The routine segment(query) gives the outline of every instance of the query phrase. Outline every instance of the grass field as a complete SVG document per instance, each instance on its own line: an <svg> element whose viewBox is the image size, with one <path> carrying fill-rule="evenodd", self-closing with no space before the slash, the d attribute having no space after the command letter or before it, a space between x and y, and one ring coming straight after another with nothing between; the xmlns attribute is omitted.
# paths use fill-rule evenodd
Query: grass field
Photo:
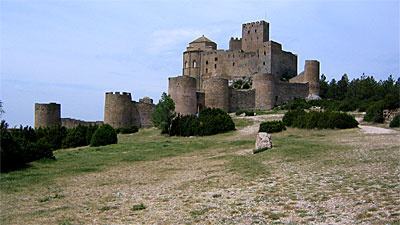
<svg viewBox="0 0 400 225"><path fill-rule="evenodd" d="M87 147L55 151L56 161L44 160L32 163L25 169L3 174L0 179L1 201L1 224L199 224L316 223L345 224L363 223L374 224L400 224L400 153L399 130L386 134L367 134L358 128L346 130L309 130L291 129L272 135L273 149L253 155L258 120L246 118L234 118L237 131L206 137L171 137L160 135L157 129L143 129L133 135L119 135L119 144L93 148Z"/></svg>

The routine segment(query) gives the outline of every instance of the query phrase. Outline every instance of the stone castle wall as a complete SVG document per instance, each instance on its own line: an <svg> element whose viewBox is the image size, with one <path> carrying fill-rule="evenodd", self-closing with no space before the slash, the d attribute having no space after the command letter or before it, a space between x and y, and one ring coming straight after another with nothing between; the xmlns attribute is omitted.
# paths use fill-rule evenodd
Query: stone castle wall
<svg viewBox="0 0 400 225"><path fill-rule="evenodd" d="M93 125L91 126L95 125L99 126L103 125L103 121L85 121L69 118L61 118L61 126L63 126L67 128L74 128L78 126L78 125L82 125L86 126Z"/></svg>
<svg viewBox="0 0 400 225"><path fill-rule="evenodd" d="M107 92L105 96L104 123L103 121L85 121L69 118L61 118L60 109L62 105L54 103L46 104L35 104L35 128L44 127L49 127L59 125L64 126L67 128L73 128L79 125L96 125L109 124L114 128L128 127L134 125L140 127L148 127L152 126L151 117L155 107L153 100L147 97L139 100L139 102L132 101L130 93L122 92L124 93L116 92Z"/></svg>
<svg viewBox="0 0 400 225"><path fill-rule="evenodd" d="M285 104L289 102L295 98L305 98L307 97L309 92L308 91L309 87L307 83L293 83L281 82L277 82L275 85L275 105L281 105Z"/></svg>
<svg viewBox="0 0 400 225"><path fill-rule="evenodd" d="M230 89L230 96L229 94L230 99L230 103L229 112L233 112L239 110L254 110L255 108L255 91L254 89L246 90L236 90Z"/></svg>
<svg viewBox="0 0 400 225"><path fill-rule="evenodd" d="M47 127L56 126L61 124L61 105L59 104L54 103L44 104L35 103L35 123L34 127L36 128L43 127Z"/></svg>
<svg viewBox="0 0 400 225"><path fill-rule="evenodd" d="M153 126L153 123L151 122L152 114L155 108L155 105L151 103L141 102L140 102L136 104L137 106L138 111L140 120L140 126L143 127L149 127Z"/></svg>
<svg viewBox="0 0 400 225"><path fill-rule="evenodd" d="M211 78L207 80L206 80L204 84L205 100L205 104L207 107L214 108L218 108L222 109L226 111L229 111L229 91L228 80L223 78Z"/></svg>

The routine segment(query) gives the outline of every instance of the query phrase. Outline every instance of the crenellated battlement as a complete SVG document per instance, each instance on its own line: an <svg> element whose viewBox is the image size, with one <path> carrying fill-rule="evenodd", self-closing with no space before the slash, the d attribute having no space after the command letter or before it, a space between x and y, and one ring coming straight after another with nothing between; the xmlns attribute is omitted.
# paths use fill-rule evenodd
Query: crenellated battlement
<svg viewBox="0 0 400 225"><path fill-rule="evenodd" d="M119 92L106 92L105 94L109 96L112 96L110 95L115 96L131 96L131 93L127 92L121 92L123 93Z"/></svg>

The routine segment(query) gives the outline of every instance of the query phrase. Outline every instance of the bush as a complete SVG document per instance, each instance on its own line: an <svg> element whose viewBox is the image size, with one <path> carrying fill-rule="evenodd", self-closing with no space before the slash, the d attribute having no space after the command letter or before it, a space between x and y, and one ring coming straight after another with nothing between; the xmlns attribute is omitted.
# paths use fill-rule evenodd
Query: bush
<svg viewBox="0 0 400 225"><path fill-rule="evenodd" d="M316 128L319 129L332 129L336 128L341 129L353 128L358 126L358 122L352 116L345 113L326 111L328 112L322 112L312 111L308 113L300 109L296 109L298 110L289 111L285 114L282 120L285 125L292 127L312 129Z"/></svg>
<svg viewBox="0 0 400 225"><path fill-rule="evenodd" d="M90 146L94 147L99 146L107 145L112 144L116 144L118 140L117 139L117 133L110 125L106 124L104 124L95 131L91 139Z"/></svg>
<svg viewBox="0 0 400 225"><path fill-rule="evenodd" d="M254 111L246 111L245 114L247 116L254 116L255 115Z"/></svg>
<svg viewBox="0 0 400 225"><path fill-rule="evenodd" d="M368 107L367 112L366 110L366 115L364 116L364 120L370 122L379 123L383 123L384 121L383 115L384 105L385 104L383 100L376 102Z"/></svg>
<svg viewBox="0 0 400 225"><path fill-rule="evenodd" d="M138 132L139 128L136 126L135 125L125 128L121 128L117 129L117 133L125 134L129 134Z"/></svg>
<svg viewBox="0 0 400 225"><path fill-rule="evenodd" d="M246 110L238 110L234 113L238 116L239 116L246 112Z"/></svg>
<svg viewBox="0 0 400 225"><path fill-rule="evenodd" d="M188 115L182 116L178 115L172 122L170 132L169 134L172 136L192 136L196 135L200 136L207 135L211 135L224 132L235 129L235 126L230 116L224 111L220 109L214 109L206 108L200 112L199 117L192 115Z"/></svg>
<svg viewBox="0 0 400 225"><path fill-rule="evenodd" d="M294 98L293 100L286 104L287 105L282 106L282 109L287 110L303 109L307 109L311 107L312 106L308 103L307 103L305 99L299 98Z"/></svg>
<svg viewBox="0 0 400 225"><path fill-rule="evenodd" d="M239 110L238 110L234 113L238 116L239 116L243 114L244 112L245 116L254 116L255 115L254 111Z"/></svg>
<svg viewBox="0 0 400 225"><path fill-rule="evenodd" d="M22 128L9 130L8 125L3 119L0 126L1 134L0 132L1 140L1 172L5 172L10 170L17 169L21 167L27 163L40 159L44 158L48 158L55 159L50 145L47 143L45 138L38 138L33 128L29 127Z"/></svg>
<svg viewBox="0 0 400 225"><path fill-rule="evenodd" d="M200 127L202 124L202 129L198 130L201 132L197 135L211 135L225 132L231 130L235 130L235 126L233 121L231 117L224 111L220 109L216 108L213 109L209 108L205 108L199 113Z"/></svg>
<svg viewBox="0 0 400 225"><path fill-rule="evenodd" d="M390 123L389 126L392 127L400 127L400 114L399 114L397 115L396 115Z"/></svg>
<svg viewBox="0 0 400 225"><path fill-rule="evenodd" d="M283 122L281 121L267 121L269 122L264 122L260 124L259 131L259 132L263 132L272 133L281 132L282 130L286 130L286 128Z"/></svg>
<svg viewBox="0 0 400 225"><path fill-rule="evenodd" d="M78 126L74 128L68 129L68 132L66 138L63 140L62 145L63 148L75 147L84 146L87 144L87 136L86 138L87 130L87 126L79 125Z"/></svg>
<svg viewBox="0 0 400 225"><path fill-rule="evenodd" d="M179 115L172 121L170 132L169 134L172 136L190 136L199 135L201 127L201 125L200 121L197 116L191 115L187 115L183 116Z"/></svg>
<svg viewBox="0 0 400 225"><path fill-rule="evenodd" d="M295 110L291 110L286 113L285 114L282 120L285 125L291 127L299 127L298 123L303 121L300 121L300 118L305 116L306 112L302 109L297 109Z"/></svg>

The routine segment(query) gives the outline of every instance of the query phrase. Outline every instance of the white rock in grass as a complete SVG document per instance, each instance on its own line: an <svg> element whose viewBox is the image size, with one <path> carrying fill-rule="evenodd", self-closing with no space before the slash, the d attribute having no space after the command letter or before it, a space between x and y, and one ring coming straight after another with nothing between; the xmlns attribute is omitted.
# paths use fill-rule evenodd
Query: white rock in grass
<svg viewBox="0 0 400 225"><path fill-rule="evenodd" d="M272 148L272 142L271 135L265 132L259 132L257 136L255 147L255 150L268 149Z"/></svg>

